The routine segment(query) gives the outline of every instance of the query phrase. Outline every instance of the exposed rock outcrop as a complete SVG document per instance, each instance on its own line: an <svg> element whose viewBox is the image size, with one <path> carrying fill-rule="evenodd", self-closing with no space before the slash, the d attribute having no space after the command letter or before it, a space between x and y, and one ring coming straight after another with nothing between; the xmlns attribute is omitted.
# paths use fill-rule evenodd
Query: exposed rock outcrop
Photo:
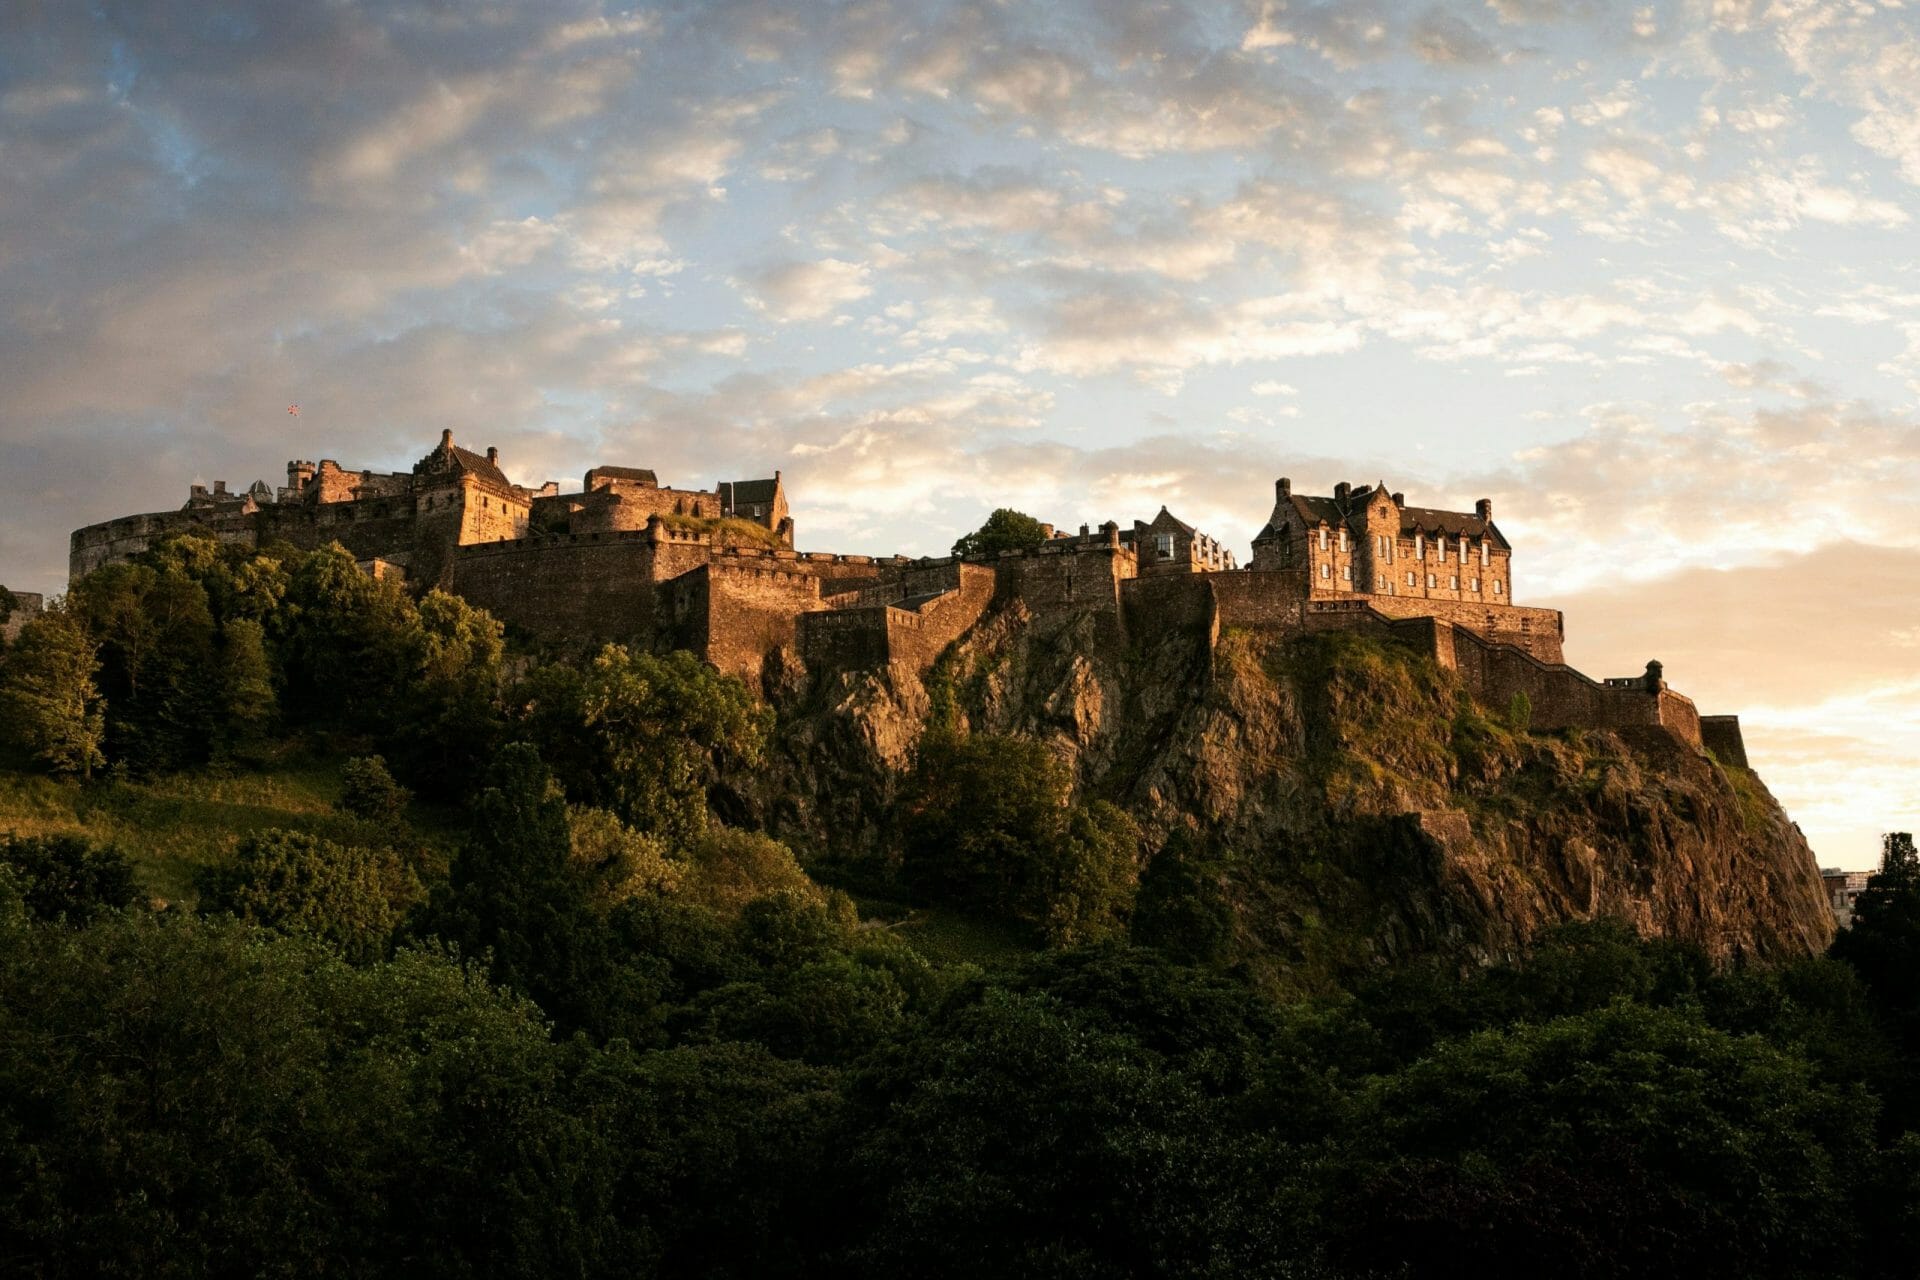
<svg viewBox="0 0 1920 1280"><path fill-rule="evenodd" d="M736 780L741 810L816 859L876 863L888 857L895 791L927 729L1024 734L1045 740L1070 763L1082 794L1123 804L1146 832L1144 861L1180 826L1225 858L1239 958L1272 983L1304 987L1396 958L1439 953L1477 964L1513 953L1546 924L1602 916L1628 920L1644 933L1692 940L1717 958L1790 956L1823 948L1833 932L1810 849L1755 775L1697 752L1661 729L1530 734L1503 722L1509 712L1475 706L1451 671L1394 644L1347 633L1294 638L1181 626L1127 638L1096 612L1033 618L1017 603L991 613L951 647L923 681L907 671L786 679L775 760L756 778Z"/></svg>

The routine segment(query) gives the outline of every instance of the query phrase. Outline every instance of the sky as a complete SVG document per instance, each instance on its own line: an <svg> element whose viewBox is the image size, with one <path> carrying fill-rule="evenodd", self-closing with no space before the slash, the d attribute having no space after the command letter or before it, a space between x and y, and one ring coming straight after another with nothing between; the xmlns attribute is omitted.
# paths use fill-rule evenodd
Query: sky
<svg viewBox="0 0 1920 1280"><path fill-rule="evenodd" d="M59 591L70 529L115 515L178 507L191 481L280 482L291 457L405 469L449 428L524 483L576 479L596 462L648 466L676 485L784 473L803 549L930 555L1004 504L1064 526L1151 517L1162 503L1244 554L1283 474L1306 493L1383 479L1415 504L1463 509L1487 496L1515 550L1517 600L1566 610L1569 660L1595 676L1637 673L1651 656L1708 713L1739 712L1754 763L1829 865L1872 867L1881 830L1920 828L1920 14L1895 0L1480 0L1368 3L945 0L349 3L344 0L0 0L0 582Z"/></svg>

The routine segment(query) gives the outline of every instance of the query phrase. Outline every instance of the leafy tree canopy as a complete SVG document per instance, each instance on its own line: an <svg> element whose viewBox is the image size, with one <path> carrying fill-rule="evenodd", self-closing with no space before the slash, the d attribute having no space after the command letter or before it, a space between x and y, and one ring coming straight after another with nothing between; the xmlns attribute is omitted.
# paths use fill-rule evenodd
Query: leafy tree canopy
<svg viewBox="0 0 1920 1280"><path fill-rule="evenodd" d="M1040 521L1024 513L1008 508L999 508L992 512L979 529L964 535L953 544L952 554L964 557L996 556L1004 551L1021 551L1037 549L1045 540L1045 532Z"/></svg>

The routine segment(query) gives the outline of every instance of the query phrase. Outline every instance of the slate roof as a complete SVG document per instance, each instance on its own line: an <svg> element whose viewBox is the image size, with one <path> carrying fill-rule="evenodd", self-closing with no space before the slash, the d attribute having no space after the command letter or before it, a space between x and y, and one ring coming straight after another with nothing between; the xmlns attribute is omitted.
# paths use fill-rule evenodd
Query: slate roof
<svg viewBox="0 0 1920 1280"><path fill-rule="evenodd" d="M1497 547L1511 551L1510 545L1493 522L1483 519L1475 512L1456 512L1424 507L1402 506L1400 510L1400 534L1410 537L1417 533L1455 537L1490 538ZM1352 490L1344 510L1336 497L1289 494L1289 504L1304 526L1312 529L1323 521L1332 527L1345 524L1359 532L1364 528L1363 514L1369 500L1382 486L1367 486ZM1274 532L1271 517L1261 536Z"/></svg>
<svg viewBox="0 0 1920 1280"><path fill-rule="evenodd" d="M596 478L600 478L629 481L658 486L656 473L650 469L610 466L596 466L590 470Z"/></svg>
<svg viewBox="0 0 1920 1280"><path fill-rule="evenodd" d="M450 450L455 465L460 469L502 489L510 491L514 488L513 484L495 464L489 461L485 455L478 454L454 444Z"/></svg>
<svg viewBox="0 0 1920 1280"><path fill-rule="evenodd" d="M722 482L720 486L723 505L728 511L743 506L761 504L771 506L778 492L779 481L776 477L765 479Z"/></svg>

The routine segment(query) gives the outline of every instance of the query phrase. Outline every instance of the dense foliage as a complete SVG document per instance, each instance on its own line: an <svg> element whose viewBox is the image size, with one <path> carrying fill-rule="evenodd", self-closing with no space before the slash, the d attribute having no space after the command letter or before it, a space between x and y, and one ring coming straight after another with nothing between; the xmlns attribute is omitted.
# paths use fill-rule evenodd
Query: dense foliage
<svg viewBox="0 0 1920 1280"><path fill-rule="evenodd" d="M1006 551L1025 551L1037 549L1046 539L1046 530L1039 520L1022 512L1008 508L999 508L992 512L979 529L964 535L953 544L952 553L957 556L970 557L995 556Z"/></svg>
<svg viewBox="0 0 1920 1280"><path fill-rule="evenodd" d="M357 572L343 552L246 552L188 540L91 578L23 631L0 675L16 757L46 771L236 769L293 749L332 762L331 838L260 824L202 877L198 904L154 905L139 890L152 850L58 834L0 842L0 1258L32 1275L1148 1276L1907 1276L1920 1238L1920 857L1897 840L1833 955L1770 968L1712 965L1699 950L1603 922L1558 927L1517 960L1475 972L1414 960L1341 992L1279 1001L1227 966L1236 919L1224 887L1233 852L1181 831L1153 852L1121 810L1082 795L1045 745L1019 737L936 735L902 779L893 863L876 886L919 909L1011 924L1032 945L996 965L938 964L766 834L727 825L719 780L764 752L770 725L744 688L683 655L510 656L493 621L444 596L414 600ZM424 810L452 832L444 859L421 837ZM55 735L53 705L78 710L77 732Z"/></svg>

